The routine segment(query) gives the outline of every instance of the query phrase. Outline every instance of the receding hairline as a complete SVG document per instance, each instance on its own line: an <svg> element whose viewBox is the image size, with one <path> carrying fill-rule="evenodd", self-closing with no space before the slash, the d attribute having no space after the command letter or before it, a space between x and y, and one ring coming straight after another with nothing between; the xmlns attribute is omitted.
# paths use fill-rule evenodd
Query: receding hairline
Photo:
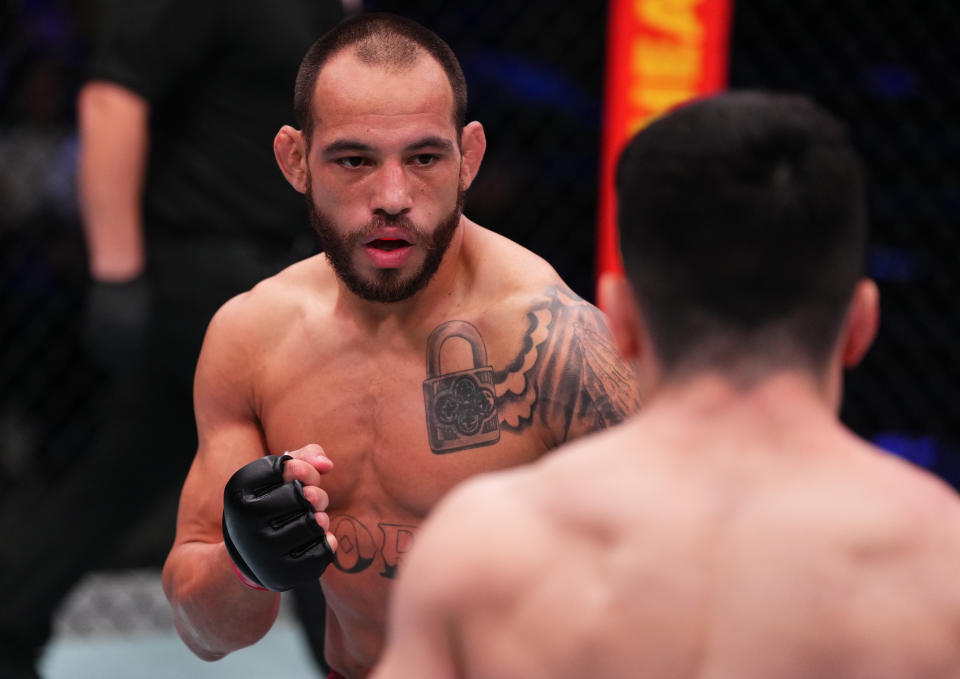
<svg viewBox="0 0 960 679"><path fill-rule="evenodd" d="M466 82L459 61L448 44L432 31L421 24L396 14L372 12L360 14L345 20L318 39L305 54L297 74L294 99L294 111L297 122L309 138L312 130L317 77L331 59L344 53L353 54L361 62L396 71L406 65L415 66L425 54L437 63L444 73L453 96L452 118L459 137L466 122L467 94Z"/></svg>
<svg viewBox="0 0 960 679"><path fill-rule="evenodd" d="M426 63L432 64L436 69L437 73L444 82L450 95L454 99L454 88L441 63L429 51L414 43L410 54L401 59L394 59L386 58L384 54L374 58L364 50L364 43L353 43L341 47L328 56L318 70L314 84L314 95L316 91L316 84L325 72L329 71L332 65L351 59L362 66L371 70L379 70L398 74L407 73Z"/></svg>
<svg viewBox="0 0 960 679"><path fill-rule="evenodd" d="M422 56L431 56L424 47L409 37L395 32L383 32L368 35L349 45L345 45L339 52L342 52L352 47L354 56L363 63L372 66L381 66L394 67L398 70L413 66ZM331 56L335 56L338 52L334 52Z"/></svg>
<svg viewBox="0 0 960 679"><path fill-rule="evenodd" d="M457 105L454 89L441 64L426 50L420 49L409 62L381 61L368 61L360 56L358 46L351 44L343 47L330 55L318 71L310 98L310 109L314 123L320 122L317 97L324 77L330 75L331 71L346 64L350 67L358 65L362 68L400 76L408 74L425 65L433 70L433 74L444 89L452 119Z"/></svg>

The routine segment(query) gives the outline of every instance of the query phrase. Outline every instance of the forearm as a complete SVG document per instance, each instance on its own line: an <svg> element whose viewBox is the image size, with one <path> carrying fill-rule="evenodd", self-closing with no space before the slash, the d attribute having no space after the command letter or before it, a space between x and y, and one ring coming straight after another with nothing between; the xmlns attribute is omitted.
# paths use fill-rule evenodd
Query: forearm
<svg viewBox="0 0 960 679"><path fill-rule="evenodd" d="M83 85L77 103L80 152L78 163L78 190L92 276L97 280L117 282L133 278L142 272L144 265L144 251L141 215L141 200L149 141L148 136L149 105L141 96L112 83L94 81Z"/></svg>
<svg viewBox="0 0 960 679"><path fill-rule="evenodd" d="M235 650L249 646L264 636L274 623L279 611L281 595L275 592L253 590L241 583L235 574L223 543L182 543L173 548L163 570L163 587L172 607L177 631L188 647L199 657L205 660L216 660Z"/></svg>

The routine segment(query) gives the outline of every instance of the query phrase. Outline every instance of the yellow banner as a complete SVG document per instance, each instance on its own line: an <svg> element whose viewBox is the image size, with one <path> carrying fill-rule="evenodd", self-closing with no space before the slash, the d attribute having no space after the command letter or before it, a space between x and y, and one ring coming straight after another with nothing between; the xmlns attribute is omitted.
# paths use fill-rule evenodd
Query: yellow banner
<svg viewBox="0 0 960 679"><path fill-rule="evenodd" d="M727 82L730 19L733 0L610 0L608 22L607 59L601 161L597 261L597 274L622 271L616 224L614 185L615 164L624 143L638 130L654 118L680 103L724 89Z"/></svg>

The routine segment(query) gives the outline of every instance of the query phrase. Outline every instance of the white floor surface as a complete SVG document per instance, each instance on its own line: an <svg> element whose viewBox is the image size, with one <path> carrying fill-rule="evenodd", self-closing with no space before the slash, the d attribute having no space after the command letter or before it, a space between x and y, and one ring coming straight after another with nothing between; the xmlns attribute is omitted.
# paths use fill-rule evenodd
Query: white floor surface
<svg viewBox="0 0 960 679"><path fill-rule="evenodd" d="M218 661L210 663L199 660L186 647L173 630L168 608L159 585L159 574L147 571L124 574L95 574L85 579L64 605L55 625L56 632L43 657L40 669L44 679L313 679L321 676L297 624L285 605L277 622L267 636L253 646L236 652Z"/></svg>

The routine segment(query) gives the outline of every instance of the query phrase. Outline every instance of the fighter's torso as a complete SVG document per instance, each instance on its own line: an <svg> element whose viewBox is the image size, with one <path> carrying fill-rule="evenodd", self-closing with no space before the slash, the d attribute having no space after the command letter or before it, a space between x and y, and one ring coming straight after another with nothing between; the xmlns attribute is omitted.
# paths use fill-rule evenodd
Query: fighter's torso
<svg viewBox="0 0 960 679"><path fill-rule="evenodd" d="M316 333L304 331L277 350L276 366L263 371L267 376L258 388L261 422L270 452L296 449L310 442L320 443L335 466L324 478L335 533L357 549L341 549L336 568L342 572L381 571L391 578L401 551L383 546L384 537L396 538L386 526L415 526L443 494L463 479L477 473L534 460L545 451L543 422L533 419L519 431L503 426L497 394L497 373L521 352L524 329L521 317L515 327L494 329L479 316L441 322L432 341L429 328L416 337L385 336L369 337L348 327L316 328ZM428 364L428 343L436 357L433 371ZM475 349L480 360L471 360Z"/></svg>
<svg viewBox="0 0 960 679"><path fill-rule="evenodd" d="M470 475L530 462L581 429L585 420L601 421L610 406L592 402L602 391L582 368L584 335L605 332L595 311L561 285L549 285L472 307L461 303L439 309L435 317L414 330L359 324L323 301L298 304L271 343L260 349L253 374L253 399L269 453L279 453L313 443L320 444L335 466L322 480L330 499L328 514L339 545L335 561L321 578L328 603L327 659L342 671L362 673L380 654L389 588L422 520L441 496ZM604 338L603 350L613 351Z"/></svg>

